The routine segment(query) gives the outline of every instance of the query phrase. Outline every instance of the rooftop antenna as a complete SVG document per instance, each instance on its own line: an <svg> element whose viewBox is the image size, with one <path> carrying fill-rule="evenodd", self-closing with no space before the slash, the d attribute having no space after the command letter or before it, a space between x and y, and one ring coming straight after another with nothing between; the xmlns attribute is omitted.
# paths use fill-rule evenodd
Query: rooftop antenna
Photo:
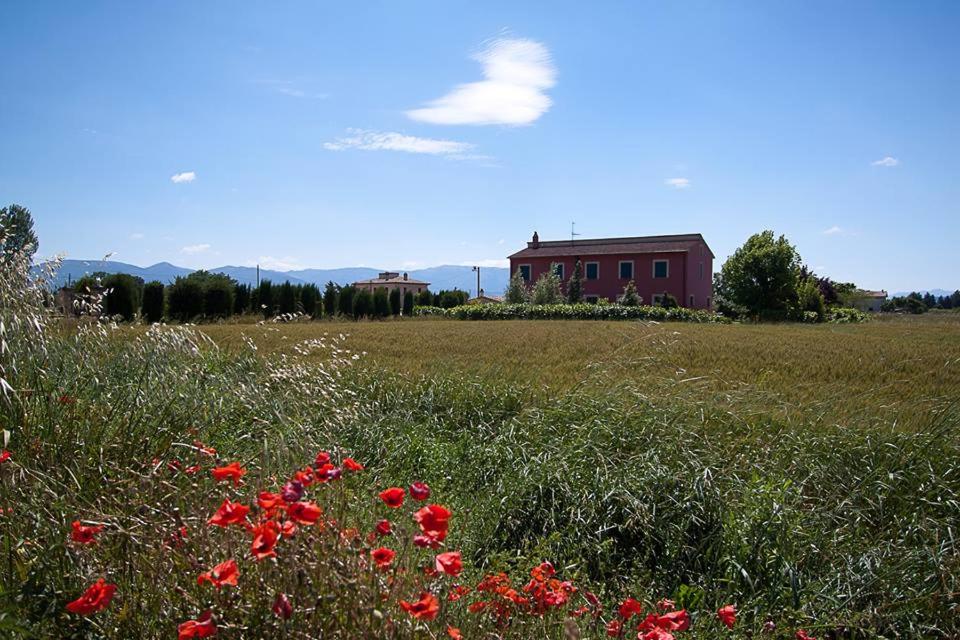
<svg viewBox="0 0 960 640"><path fill-rule="evenodd" d="M575 222L571 221L571 244L575 243L574 242L575 237L581 235L580 233L575 232Z"/></svg>

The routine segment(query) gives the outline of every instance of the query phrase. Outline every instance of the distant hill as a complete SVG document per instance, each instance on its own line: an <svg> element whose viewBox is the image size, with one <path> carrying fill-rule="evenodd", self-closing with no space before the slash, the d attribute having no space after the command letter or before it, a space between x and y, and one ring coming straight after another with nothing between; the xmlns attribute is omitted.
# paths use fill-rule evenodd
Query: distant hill
<svg viewBox="0 0 960 640"><path fill-rule="evenodd" d="M56 286L62 286L85 275L97 272L114 273L127 273L142 278L146 281L157 280L166 283L172 282L176 277L191 274L194 270L163 262L146 267L115 261L93 260L64 260L55 282ZM288 281L294 284L313 283L321 287L329 281L342 285L374 277L379 273L388 270L363 267L350 267L330 269L305 269L286 272L261 269L259 278L277 283ZM469 266L443 265L408 272L411 278L431 282L430 289L434 291L457 288L468 291L474 296L476 287L476 275ZM484 267L481 272L482 285L486 294L499 295L505 291L509 278L508 268ZM256 267L228 265L209 269L210 272L222 273L244 284L256 284Z"/></svg>
<svg viewBox="0 0 960 640"><path fill-rule="evenodd" d="M924 295L928 293L936 297L948 296L952 294L953 290L937 289L922 289L915 292ZM904 297L913 292L911 291L894 292L890 297Z"/></svg>

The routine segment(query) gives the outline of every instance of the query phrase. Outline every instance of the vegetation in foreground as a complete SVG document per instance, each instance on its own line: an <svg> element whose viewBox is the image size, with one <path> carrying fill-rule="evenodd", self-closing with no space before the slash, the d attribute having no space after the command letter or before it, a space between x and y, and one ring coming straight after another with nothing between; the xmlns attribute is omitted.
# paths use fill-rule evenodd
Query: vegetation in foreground
<svg viewBox="0 0 960 640"><path fill-rule="evenodd" d="M362 366L337 338L294 340L275 352L219 348L194 329L155 326L138 336L89 319L74 332L48 332L42 292L29 282L23 262L5 253L2 287L4 332L2 417L9 455L0 465L3 537L1 621L10 635L26 637L170 637L181 623L198 637L214 623L222 637L437 637L453 625L466 637L592 637L637 609L647 615L663 597L688 612L690 629L637 628L644 620L631 615L622 635L675 633L679 637L794 637L801 629L811 637L950 637L958 633L958 556L954 538L960 506L956 417L948 401L931 396L926 420L907 429L883 420L837 426L732 408L680 392L660 395L591 387L558 396L529 396L523 389L478 378L433 375L417 379ZM483 612L469 612L478 594L428 620L432 598L448 597L453 576L420 576L442 553L459 551L463 569L456 581L474 588L503 571L517 591L546 560L578 592L567 605L544 616L511 615L509 624ZM282 540L282 523L296 518L284 507L275 558L252 558L253 533L234 525L223 530L209 521L225 498L250 508L250 525L260 525L252 502L298 479L296 468L314 484L293 502L315 503L324 510L324 527L299 523L296 537ZM453 517L441 549L416 547L412 535L426 533L411 513L390 511L376 493L422 480ZM318 450L329 451L338 468L350 454L367 469L316 484ZM379 572L373 552L382 546L398 552L393 571ZM401 528L388 542L369 538L383 518ZM73 522L99 528L90 547L74 538ZM716 612L728 604L738 607L733 630L721 625ZM215 585L233 574L227 560L237 561L238 585ZM78 597L101 578L105 580L85 601ZM585 593L595 593L604 609L600 615ZM579 619L565 614L588 606Z"/></svg>

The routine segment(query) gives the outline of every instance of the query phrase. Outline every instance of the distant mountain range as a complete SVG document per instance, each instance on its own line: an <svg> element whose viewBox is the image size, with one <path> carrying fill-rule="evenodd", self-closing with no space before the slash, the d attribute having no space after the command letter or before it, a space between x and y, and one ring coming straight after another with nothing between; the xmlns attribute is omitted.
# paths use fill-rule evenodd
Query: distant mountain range
<svg viewBox="0 0 960 640"><path fill-rule="evenodd" d="M943 289L924 289L915 291L921 295L924 295L928 293L936 297L949 296L954 292ZM905 297L914 291L902 291L891 294L891 297Z"/></svg>
<svg viewBox="0 0 960 640"><path fill-rule="evenodd" d="M97 272L130 274L141 278L147 282L154 280L166 283L172 282L176 277L190 275L194 270L163 262L146 267L115 261L93 260L64 260L55 280L56 285L63 286L85 275ZM362 279L375 278L380 272L388 270L362 267L350 267L331 269L307 269L284 272L280 271L260 269L260 278L277 284L288 281L294 284L312 283L322 287L330 280L343 286ZM476 275L469 266L443 265L423 269L406 271L411 278L430 282L431 291L456 288L467 291L474 296L476 292ZM509 278L509 268L483 267L481 271L481 284L486 294L499 295L505 291ZM208 271L227 275L240 283L255 285L257 274L256 267L234 266L230 265L208 269ZM405 270L393 269L401 274Z"/></svg>

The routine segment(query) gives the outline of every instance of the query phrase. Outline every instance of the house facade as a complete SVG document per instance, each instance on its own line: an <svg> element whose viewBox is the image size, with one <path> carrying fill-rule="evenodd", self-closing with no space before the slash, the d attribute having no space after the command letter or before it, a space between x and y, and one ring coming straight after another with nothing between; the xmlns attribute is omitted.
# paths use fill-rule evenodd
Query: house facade
<svg viewBox="0 0 960 640"><path fill-rule="evenodd" d="M876 291L868 290L861 290L856 292L856 296L852 303L854 307L862 311L869 312L880 312L884 303L887 299L888 295L885 290Z"/></svg>
<svg viewBox="0 0 960 640"><path fill-rule="evenodd" d="M402 298L408 291L417 294L429 288L430 283L410 278L407 273L400 274L399 272L380 272L377 278L362 280L352 283L356 289L364 289L373 293L378 289L382 288L387 290L388 294L395 289L399 290Z"/></svg>
<svg viewBox="0 0 960 640"><path fill-rule="evenodd" d="M548 241L540 241L536 231L527 247L509 256L511 275L518 272L530 285L555 264L565 288L572 274L577 260L581 261L583 297L587 302L595 302L600 299L615 301L629 281L633 280L644 304L656 304L669 292L682 306L706 310L713 306L712 277L713 253L700 234Z"/></svg>

